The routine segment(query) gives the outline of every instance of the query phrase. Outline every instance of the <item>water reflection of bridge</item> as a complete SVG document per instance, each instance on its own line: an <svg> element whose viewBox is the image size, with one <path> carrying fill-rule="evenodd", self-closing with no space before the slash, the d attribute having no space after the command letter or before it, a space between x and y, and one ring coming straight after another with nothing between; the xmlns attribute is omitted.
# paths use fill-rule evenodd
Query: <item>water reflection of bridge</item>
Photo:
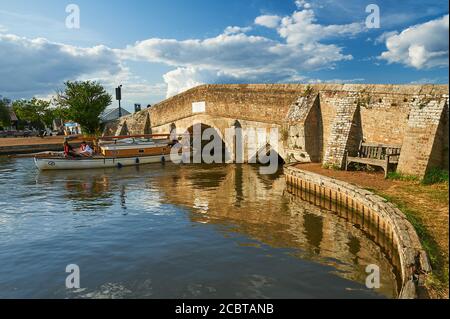
<svg viewBox="0 0 450 319"><path fill-rule="evenodd" d="M177 165L167 164L165 168L154 166L143 169L131 167L120 170L81 172L70 174L53 173L43 174L39 177L41 183L58 183L64 175L67 200L71 201L75 209L105 209L118 202L123 209L129 205L135 208L157 202L186 207L190 212L189 217L192 222L227 226L225 232L242 234L252 239L276 248L287 248L298 257L334 267L340 276L364 284L366 276L365 267L373 263L380 267L382 285L380 292L385 295L395 297L397 293L395 270L396 259L389 256L392 251L383 246L384 250L363 232L352 224L358 220L349 218L349 222L337 214L332 213L327 205L322 205L309 195L301 197L290 195L281 172L274 175L259 175L259 166L239 165ZM159 194L148 203L132 203L129 199L135 191Z"/></svg>
<svg viewBox="0 0 450 319"><path fill-rule="evenodd" d="M209 166L198 170L191 170L186 167L178 169L176 179L158 179L160 188L164 191L164 198L169 202L191 208L193 212L190 217L194 222L217 224L232 224L230 231L242 233L256 240L277 248L296 248L295 254L302 258L318 261L334 267L339 271L339 275L348 279L364 283L367 275L365 271L366 265L375 264L381 268L382 294L393 296L397 295L395 268L397 262L393 249L382 248L350 222L331 212L287 193L284 179L280 176L268 176L260 175L256 166L219 166L213 169Z"/></svg>

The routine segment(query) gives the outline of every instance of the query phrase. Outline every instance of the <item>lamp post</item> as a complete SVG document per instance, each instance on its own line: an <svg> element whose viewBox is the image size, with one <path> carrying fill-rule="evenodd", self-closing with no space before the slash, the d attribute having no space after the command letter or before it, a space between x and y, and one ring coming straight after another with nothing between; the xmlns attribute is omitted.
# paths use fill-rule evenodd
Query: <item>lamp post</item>
<svg viewBox="0 0 450 319"><path fill-rule="evenodd" d="M121 93L122 85L120 85L115 89L116 93L116 100L118 100L119 104L119 118L122 117L121 104Z"/></svg>

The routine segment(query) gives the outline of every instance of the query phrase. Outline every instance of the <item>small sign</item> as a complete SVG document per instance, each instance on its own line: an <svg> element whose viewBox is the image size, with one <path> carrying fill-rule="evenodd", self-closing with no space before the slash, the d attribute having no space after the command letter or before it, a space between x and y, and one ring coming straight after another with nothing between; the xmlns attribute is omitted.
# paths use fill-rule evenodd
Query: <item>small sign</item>
<svg viewBox="0 0 450 319"><path fill-rule="evenodd" d="M121 87L117 87L115 90L116 96L116 100L120 101L122 99L121 92Z"/></svg>
<svg viewBox="0 0 450 319"><path fill-rule="evenodd" d="M206 111L206 102L195 102L193 103L192 104L192 112L195 113L205 113Z"/></svg>

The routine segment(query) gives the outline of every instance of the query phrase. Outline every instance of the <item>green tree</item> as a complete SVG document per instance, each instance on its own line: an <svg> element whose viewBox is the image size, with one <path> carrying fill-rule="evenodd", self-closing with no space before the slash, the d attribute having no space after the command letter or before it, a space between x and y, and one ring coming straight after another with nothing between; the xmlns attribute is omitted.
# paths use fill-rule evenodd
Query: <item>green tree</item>
<svg viewBox="0 0 450 319"><path fill-rule="evenodd" d="M10 102L10 100L6 98L2 98L0 95L0 126L6 127L10 126L11 122L10 114L8 106Z"/></svg>
<svg viewBox="0 0 450 319"><path fill-rule="evenodd" d="M55 100L59 112L65 115L70 120L79 123L84 133L91 135L97 134L101 128L100 116L112 101L112 96L106 92L104 88L97 82L89 81L77 81L73 82L69 81L65 83L65 89L57 93Z"/></svg>
<svg viewBox="0 0 450 319"><path fill-rule="evenodd" d="M51 102L33 98L30 100L17 100L13 102L13 109L19 119L19 120L28 122L33 124L41 128L44 127L51 127L54 119L56 118L55 112L53 108L51 108Z"/></svg>

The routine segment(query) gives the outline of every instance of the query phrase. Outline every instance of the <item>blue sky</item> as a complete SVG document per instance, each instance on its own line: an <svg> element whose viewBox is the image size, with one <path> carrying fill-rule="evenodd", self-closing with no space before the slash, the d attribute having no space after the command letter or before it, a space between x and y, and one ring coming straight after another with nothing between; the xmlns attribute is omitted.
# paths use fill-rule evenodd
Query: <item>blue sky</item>
<svg viewBox="0 0 450 319"><path fill-rule="evenodd" d="M88 1L82 0L0 1L0 95L13 98L50 97L67 80L93 79L102 82L110 92L121 82L124 86L124 105L131 110L134 103L151 104L201 83L313 83L317 82L362 83L448 83L448 2L443 0L424 1L290 0L212 0ZM381 27L374 29L366 28L366 6L373 3L380 7ZM80 8L80 29L66 28L66 6L72 3Z"/></svg>

